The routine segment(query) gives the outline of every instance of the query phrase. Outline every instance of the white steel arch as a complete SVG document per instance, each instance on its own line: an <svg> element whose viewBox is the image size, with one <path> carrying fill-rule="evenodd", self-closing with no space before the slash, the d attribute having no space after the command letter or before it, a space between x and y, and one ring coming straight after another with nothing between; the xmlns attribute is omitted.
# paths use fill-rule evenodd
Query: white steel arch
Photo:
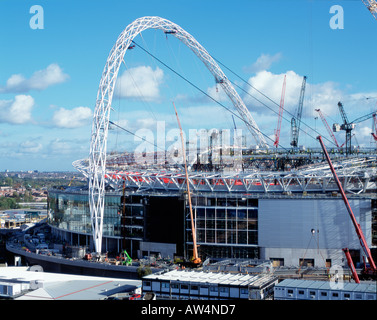
<svg viewBox="0 0 377 320"><path fill-rule="evenodd" d="M125 30L120 34L108 57L100 82L97 97L92 126L91 140L89 160L89 201L92 225L94 243L96 252L101 253L102 241L102 225L104 209L105 174L106 166L106 158L107 140L110 109L116 80L121 63L127 50L131 45L133 40L138 34L147 29L160 29L167 33L171 34L181 41L192 50L205 65L215 78L229 97L241 116L260 147L267 148L267 144L256 123L243 102L225 75L207 51L188 33L176 24L168 20L158 17L141 17L127 26Z"/></svg>

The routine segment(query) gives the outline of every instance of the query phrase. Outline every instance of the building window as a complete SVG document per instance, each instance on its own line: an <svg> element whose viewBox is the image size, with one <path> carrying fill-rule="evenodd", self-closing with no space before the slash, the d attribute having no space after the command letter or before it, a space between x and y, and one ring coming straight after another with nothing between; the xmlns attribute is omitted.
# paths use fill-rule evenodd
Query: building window
<svg viewBox="0 0 377 320"><path fill-rule="evenodd" d="M327 297L327 292L321 292L321 296L323 297Z"/></svg>
<svg viewBox="0 0 377 320"><path fill-rule="evenodd" d="M161 288L169 289L170 288L170 284L167 282L162 282L161 284Z"/></svg>
<svg viewBox="0 0 377 320"><path fill-rule="evenodd" d="M304 295L304 290L299 290L298 293L300 295Z"/></svg>
<svg viewBox="0 0 377 320"><path fill-rule="evenodd" d="M350 294L348 293L344 293L344 298L346 299L350 299Z"/></svg>

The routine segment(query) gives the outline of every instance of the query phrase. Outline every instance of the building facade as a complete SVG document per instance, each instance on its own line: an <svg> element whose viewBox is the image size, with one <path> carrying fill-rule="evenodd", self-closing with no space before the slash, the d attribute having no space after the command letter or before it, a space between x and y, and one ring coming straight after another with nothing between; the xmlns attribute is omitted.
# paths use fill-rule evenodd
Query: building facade
<svg viewBox="0 0 377 320"><path fill-rule="evenodd" d="M349 248L356 264L362 261L362 254L357 236L341 197L331 194L299 195L281 195L222 193L196 193L192 197L192 203L199 253L203 261L207 258L221 259L236 258L272 260L274 266L310 266L317 267L346 266L342 248ZM118 253L124 248L134 257L140 258L147 255L154 255L164 257L182 256L188 258L192 256L192 237L189 208L186 195L172 192L146 193L127 191L123 202L121 192L107 191L105 199L105 208L103 224L103 247L105 251ZM53 189L49 191L49 223L57 236L72 244L93 248L91 224L87 188ZM369 196L349 196L349 202L373 253L377 245L376 236L377 207L376 201Z"/></svg>

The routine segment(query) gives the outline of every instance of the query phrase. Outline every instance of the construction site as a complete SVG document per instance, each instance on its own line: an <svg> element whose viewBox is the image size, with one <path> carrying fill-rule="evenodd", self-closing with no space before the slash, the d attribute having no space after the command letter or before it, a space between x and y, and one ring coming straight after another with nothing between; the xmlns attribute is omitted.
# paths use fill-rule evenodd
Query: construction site
<svg viewBox="0 0 377 320"><path fill-rule="evenodd" d="M158 275L154 272L143 279L143 289L169 298L173 295L175 299L209 299L214 298L263 299L271 296L281 280L292 279L326 281L340 275L343 281L359 283L376 279L377 237L377 103L374 111L352 120L348 118L346 105L339 101L337 107L342 118L342 123L330 123L319 105L315 110L328 135L319 135L317 130L313 130L314 147L305 147L300 141L307 77L303 76L295 114L290 114L290 148L282 148L280 140L284 107L286 81L284 77L273 142L262 133L232 83L223 72L219 65L191 35L173 22L159 17L143 17L134 21L122 32L110 53L100 83L93 121L89 158L75 161L73 165L88 181L88 185L83 187L66 186L49 189L48 198L48 222L53 236L73 246L86 249L81 255L87 260L105 261L103 257L119 257L112 264L131 265L137 261L150 262L157 269L168 269ZM203 149L184 141L178 110L173 101L174 113L180 134L176 149L136 152L107 152L108 132L112 126L127 131L109 118L112 96L117 74L126 51L135 48L146 51L133 39L141 32L150 28L163 30L165 37L175 37L190 49L204 64L235 107L232 118L238 117L249 131L238 137L236 123L232 130L206 131L205 136L207 148ZM372 147L366 148L358 145L355 127L365 121L371 122L370 138L375 142ZM244 145L244 135L252 136L256 145ZM367 7L375 18L376 3L369 0ZM337 141L336 132L344 134L343 143Z"/></svg>

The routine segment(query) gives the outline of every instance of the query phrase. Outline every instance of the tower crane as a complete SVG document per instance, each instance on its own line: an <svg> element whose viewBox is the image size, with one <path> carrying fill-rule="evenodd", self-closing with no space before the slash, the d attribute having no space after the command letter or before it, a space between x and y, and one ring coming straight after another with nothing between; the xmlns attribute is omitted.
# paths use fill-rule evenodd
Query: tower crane
<svg viewBox="0 0 377 320"><path fill-rule="evenodd" d="M275 139L274 146L277 148L279 144L280 134L282 117L284 106L285 91L286 85L286 76L285 74L283 85L281 97L279 111L277 128L275 132Z"/></svg>
<svg viewBox="0 0 377 320"><path fill-rule="evenodd" d="M334 142L338 149L340 149L340 147L336 139L327 122L325 118L320 109L316 109L314 110L318 112L318 113L321 118L321 119L329 134L332 138Z"/></svg>
<svg viewBox="0 0 377 320"><path fill-rule="evenodd" d="M307 77L305 76L304 75L301 88L299 102L297 110L296 116L291 119L291 137L292 135L291 145L294 149L298 147L298 142L300 126L303 107L304 96L305 92L306 82Z"/></svg>
<svg viewBox="0 0 377 320"><path fill-rule="evenodd" d="M362 0L365 5L372 14L377 21L377 2L374 0Z"/></svg>
<svg viewBox="0 0 377 320"><path fill-rule="evenodd" d="M340 124L334 124L333 127L333 131L336 132L340 130L344 130L346 133L346 137L345 141L346 145L345 150L346 148L346 155L350 154L351 152L351 142L352 130L353 130L355 126L354 122L349 122L342 103L338 101L338 107L341 114L342 120L343 118L343 124L339 125Z"/></svg>
<svg viewBox="0 0 377 320"><path fill-rule="evenodd" d="M324 144L321 136L316 137L320 143L325 156L333 175L335 181L337 185L347 209L348 212L363 250L368 259L369 267L367 265L364 259L364 267L362 272L362 276L376 278L377 276L377 269L370 250L361 228L356 219L354 215L345 193L340 182ZM360 283L359 278L357 274L348 248L344 248L343 250L346 256L348 264L352 272L355 282Z"/></svg>
<svg viewBox="0 0 377 320"><path fill-rule="evenodd" d="M373 118L373 128L374 132L371 133L375 141L377 141L377 111L375 111L373 112L358 118L351 122L354 124L362 122L368 119Z"/></svg>

